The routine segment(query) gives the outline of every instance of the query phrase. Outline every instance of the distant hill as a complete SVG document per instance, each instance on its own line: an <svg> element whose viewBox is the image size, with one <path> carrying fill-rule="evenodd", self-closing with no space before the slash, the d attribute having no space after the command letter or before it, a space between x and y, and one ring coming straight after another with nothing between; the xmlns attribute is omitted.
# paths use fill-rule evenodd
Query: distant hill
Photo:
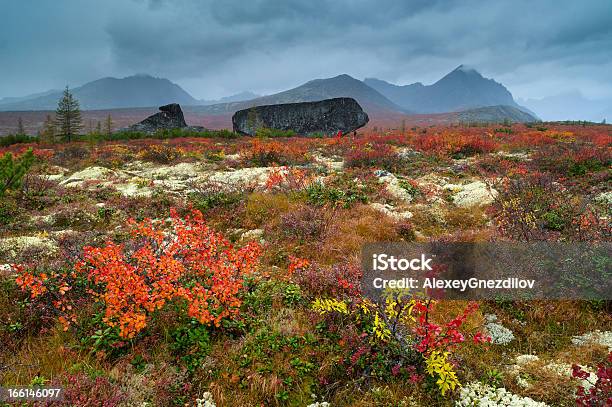
<svg viewBox="0 0 612 407"><path fill-rule="evenodd" d="M514 100L512 94L501 84L491 79L484 78L479 72L474 69L461 65L454 70L433 84L425 86L421 83L399 86L374 78L365 78L364 83L378 91L396 104L408 110L419 113L432 113L455 112L479 107L505 105L521 108Z"/></svg>
<svg viewBox="0 0 612 407"><path fill-rule="evenodd" d="M71 91L79 101L82 110L123 108L130 107L145 107L158 106L170 103L179 103L183 105L198 104L197 100L179 86L167 79L157 78L147 75L136 75L123 78L104 78L87 83L82 86L71 89ZM0 104L0 110L7 111L34 110L54 110L63 91L53 91L31 97L22 98L18 100Z"/></svg>
<svg viewBox="0 0 612 407"><path fill-rule="evenodd" d="M540 99L531 99L519 100L521 104L538 112L538 115L544 120L551 121L574 120L585 120L589 121L600 122L605 118L608 122L612 121L612 99L607 99L593 100L586 98L578 91L569 91L560 94Z"/></svg>
<svg viewBox="0 0 612 407"><path fill-rule="evenodd" d="M392 102L384 96L361 81L344 74L331 78L313 80L290 90L241 102L226 103L201 107L191 107L189 110L214 114L221 114L236 111L254 106L276 104L317 101L325 99L341 97L350 97L355 99L367 113L378 112L406 112L400 107Z"/></svg>
<svg viewBox="0 0 612 407"><path fill-rule="evenodd" d="M249 91L245 91L229 96L223 97L219 99L215 100L200 100L198 104L201 105L209 105L236 102L251 100L262 96Z"/></svg>

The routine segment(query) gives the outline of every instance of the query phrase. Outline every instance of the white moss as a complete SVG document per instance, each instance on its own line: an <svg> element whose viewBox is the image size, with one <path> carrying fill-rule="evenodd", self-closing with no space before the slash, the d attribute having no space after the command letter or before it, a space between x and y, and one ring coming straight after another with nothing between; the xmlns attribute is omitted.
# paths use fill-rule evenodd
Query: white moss
<svg viewBox="0 0 612 407"><path fill-rule="evenodd" d="M526 354L522 355L520 355L515 358L515 363L520 366L523 366L533 362L539 361L540 358L536 355Z"/></svg>
<svg viewBox="0 0 612 407"><path fill-rule="evenodd" d="M211 393L209 392L205 392L200 399L196 399L196 406L199 407L216 407L216 405L213 398Z"/></svg>
<svg viewBox="0 0 612 407"><path fill-rule="evenodd" d="M47 254L54 254L58 249L57 243L51 239L46 237L32 236L21 236L17 237L11 237L0 239L0 252L6 252L12 257L16 257L18 253L31 248L35 248L43 251Z"/></svg>
<svg viewBox="0 0 612 407"><path fill-rule="evenodd" d="M607 347L609 352L612 352L612 331L601 331L598 330L574 337L571 340L574 345L578 346L582 346L590 344L593 344L602 346Z"/></svg>
<svg viewBox="0 0 612 407"><path fill-rule="evenodd" d="M504 388L494 388L480 382L472 382L461 388L459 396L459 400L455 401L455 406L460 407L474 406L483 407L548 407L545 403L536 401L528 397L522 397L511 393Z"/></svg>
<svg viewBox="0 0 612 407"><path fill-rule="evenodd" d="M484 325L491 339L492 344L505 345L511 342L514 338L513 332L511 330L496 322L497 320L497 316L493 314L486 314L485 318L488 322Z"/></svg>

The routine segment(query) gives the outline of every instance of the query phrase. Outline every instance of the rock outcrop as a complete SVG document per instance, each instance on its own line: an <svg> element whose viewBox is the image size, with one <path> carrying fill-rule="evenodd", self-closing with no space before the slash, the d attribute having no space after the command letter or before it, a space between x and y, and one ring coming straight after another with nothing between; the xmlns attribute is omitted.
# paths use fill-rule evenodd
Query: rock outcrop
<svg viewBox="0 0 612 407"><path fill-rule="evenodd" d="M199 131L206 130L202 127L198 126L188 126L186 122L181 108L179 104L174 103L158 107L160 112L150 116L144 120L121 130L122 131L132 131L149 133L153 133L159 130L184 129L188 130Z"/></svg>
<svg viewBox="0 0 612 407"><path fill-rule="evenodd" d="M348 133L364 126L369 120L368 116L354 98L334 98L313 102L293 103L258 106L236 112L232 118L233 127L234 131L243 134L254 135L258 129L263 128L282 130L291 130L301 135L307 135L315 133L321 133L329 135L335 135L340 131Z"/></svg>
<svg viewBox="0 0 612 407"><path fill-rule="evenodd" d="M453 201L456 206L466 208L489 205L494 202L498 195L497 191L482 181L476 181L463 185L448 184L444 186L444 189L454 192Z"/></svg>

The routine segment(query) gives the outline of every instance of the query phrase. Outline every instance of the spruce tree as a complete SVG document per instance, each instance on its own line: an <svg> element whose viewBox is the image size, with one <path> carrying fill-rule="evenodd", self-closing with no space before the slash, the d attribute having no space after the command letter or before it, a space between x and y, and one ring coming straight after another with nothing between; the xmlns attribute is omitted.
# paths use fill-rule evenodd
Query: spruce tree
<svg viewBox="0 0 612 407"><path fill-rule="evenodd" d="M105 134L108 136L112 135L113 125L112 119L110 114L108 114L105 121Z"/></svg>
<svg viewBox="0 0 612 407"><path fill-rule="evenodd" d="M73 136L78 134L79 131L82 127L81 114L78 100L72 96L67 85L62 96L58 103L58 107L56 111L56 124L61 134L65 136L69 142L71 141Z"/></svg>
<svg viewBox="0 0 612 407"><path fill-rule="evenodd" d="M41 143L46 144L52 144L54 141L56 130L55 123L50 114L48 114L43 125L43 128L40 134L41 139Z"/></svg>
<svg viewBox="0 0 612 407"><path fill-rule="evenodd" d="M20 116L18 119L18 125L17 132L16 134L20 136L24 136L25 135L25 131L22 119Z"/></svg>

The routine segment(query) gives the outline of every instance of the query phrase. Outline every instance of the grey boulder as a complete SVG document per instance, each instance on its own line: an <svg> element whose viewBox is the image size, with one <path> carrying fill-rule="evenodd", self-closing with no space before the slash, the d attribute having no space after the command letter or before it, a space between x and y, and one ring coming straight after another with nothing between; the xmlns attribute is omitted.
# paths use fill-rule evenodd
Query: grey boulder
<svg viewBox="0 0 612 407"><path fill-rule="evenodd" d="M148 133L153 133L159 130L184 129L186 130L201 131L206 130L202 127L198 126L188 126L186 122L181 108L179 104L174 103L158 107L160 112L152 115L140 122L123 129L121 131L132 131Z"/></svg>
<svg viewBox="0 0 612 407"><path fill-rule="evenodd" d="M307 135L315 133L321 133L329 135L335 135L340 131L348 133L362 127L368 123L369 118L355 99L342 97L329 99L313 102L306 102L257 106L251 108L238 111L232 117L233 128L235 132L248 135L254 135L258 129L263 128L282 130L291 130L300 135Z"/></svg>

